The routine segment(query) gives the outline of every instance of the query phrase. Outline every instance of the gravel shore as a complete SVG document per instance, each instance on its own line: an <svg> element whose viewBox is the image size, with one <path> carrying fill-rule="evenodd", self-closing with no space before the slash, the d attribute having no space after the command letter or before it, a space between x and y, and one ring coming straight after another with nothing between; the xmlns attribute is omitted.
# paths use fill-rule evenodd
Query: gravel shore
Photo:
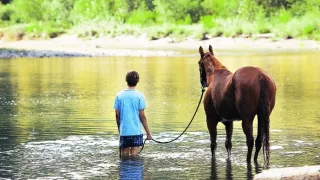
<svg viewBox="0 0 320 180"><path fill-rule="evenodd" d="M232 38L218 37L200 41L191 39L180 42L176 42L169 38L165 38L157 40L150 40L144 36L120 36L112 38L110 37L103 37L87 40L80 39L75 36L66 35L57 38L46 40L25 40L9 42L0 41L0 58L43 57L88 57L111 56L128 56L139 57L162 56L170 56L181 55L180 52L187 51L197 53L199 46L208 47L209 44L213 46L214 50L235 50L239 51L243 50L247 51L254 50L270 52L271 51L320 51L320 42L309 40L298 40L294 39L274 41L269 38L264 38L263 36L255 40L248 38Z"/></svg>

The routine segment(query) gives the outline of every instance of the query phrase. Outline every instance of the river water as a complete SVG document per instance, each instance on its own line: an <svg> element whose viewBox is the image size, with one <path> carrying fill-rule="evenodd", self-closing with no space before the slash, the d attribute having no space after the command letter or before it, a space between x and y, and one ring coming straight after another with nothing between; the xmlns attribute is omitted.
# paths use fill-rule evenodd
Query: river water
<svg viewBox="0 0 320 180"><path fill-rule="evenodd" d="M246 141L239 121L234 123L232 156L229 160L224 146L225 132L223 124L218 125L217 149L215 158L211 158L210 139L206 126L204 110L202 105L186 134L173 143L163 145L148 141L139 159L120 160L118 156L118 136L113 105L116 93L126 87L125 75L128 70L137 70L140 74L140 80L137 89L145 93L147 104L146 114L154 139L165 141L176 137L188 124L197 105L201 92L197 62L199 58L198 54L190 53L184 56L164 57L143 57L59 58L42 58L0 59L0 179L124 179L128 178L141 179L250 179L264 169L262 153L260 153L258 164L246 164ZM241 66L258 66L268 72L275 81L278 89L275 108L271 116L270 134L271 138L271 155L270 168L279 167L290 167L320 164L320 53L313 52L269 53L216 52L218 59L233 72ZM256 135L257 120L254 120L254 135Z"/></svg>

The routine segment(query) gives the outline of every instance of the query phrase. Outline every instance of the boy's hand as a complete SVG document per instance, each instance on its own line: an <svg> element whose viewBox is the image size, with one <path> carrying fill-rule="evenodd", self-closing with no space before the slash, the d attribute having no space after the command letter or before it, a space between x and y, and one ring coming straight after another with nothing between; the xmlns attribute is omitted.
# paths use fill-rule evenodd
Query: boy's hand
<svg viewBox="0 0 320 180"><path fill-rule="evenodd" d="M152 140L152 136L151 133L147 133L147 140Z"/></svg>

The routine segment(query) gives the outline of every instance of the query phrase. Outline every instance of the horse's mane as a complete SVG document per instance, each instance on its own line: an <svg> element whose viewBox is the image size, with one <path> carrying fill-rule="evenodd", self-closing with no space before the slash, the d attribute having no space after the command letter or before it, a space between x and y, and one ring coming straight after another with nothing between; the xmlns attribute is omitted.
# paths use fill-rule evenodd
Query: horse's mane
<svg viewBox="0 0 320 180"><path fill-rule="evenodd" d="M223 69L227 70L227 68L223 65L221 63L215 56L209 53L208 57L209 57L213 64L215 69L218 70Z"/></svg>

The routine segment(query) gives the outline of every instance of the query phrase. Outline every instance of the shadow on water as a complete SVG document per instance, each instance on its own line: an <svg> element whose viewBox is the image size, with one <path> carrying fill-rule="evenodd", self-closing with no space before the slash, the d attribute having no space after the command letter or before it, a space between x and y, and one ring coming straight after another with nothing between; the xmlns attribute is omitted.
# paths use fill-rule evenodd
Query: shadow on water
<svg viewBox="0 0 320 180"><path fill-rule="evenodd" d="M124 157L120 159L119 172L119 179L123 180L130 179L144 179L144 162L143 158L139 157Z"/></svg>

